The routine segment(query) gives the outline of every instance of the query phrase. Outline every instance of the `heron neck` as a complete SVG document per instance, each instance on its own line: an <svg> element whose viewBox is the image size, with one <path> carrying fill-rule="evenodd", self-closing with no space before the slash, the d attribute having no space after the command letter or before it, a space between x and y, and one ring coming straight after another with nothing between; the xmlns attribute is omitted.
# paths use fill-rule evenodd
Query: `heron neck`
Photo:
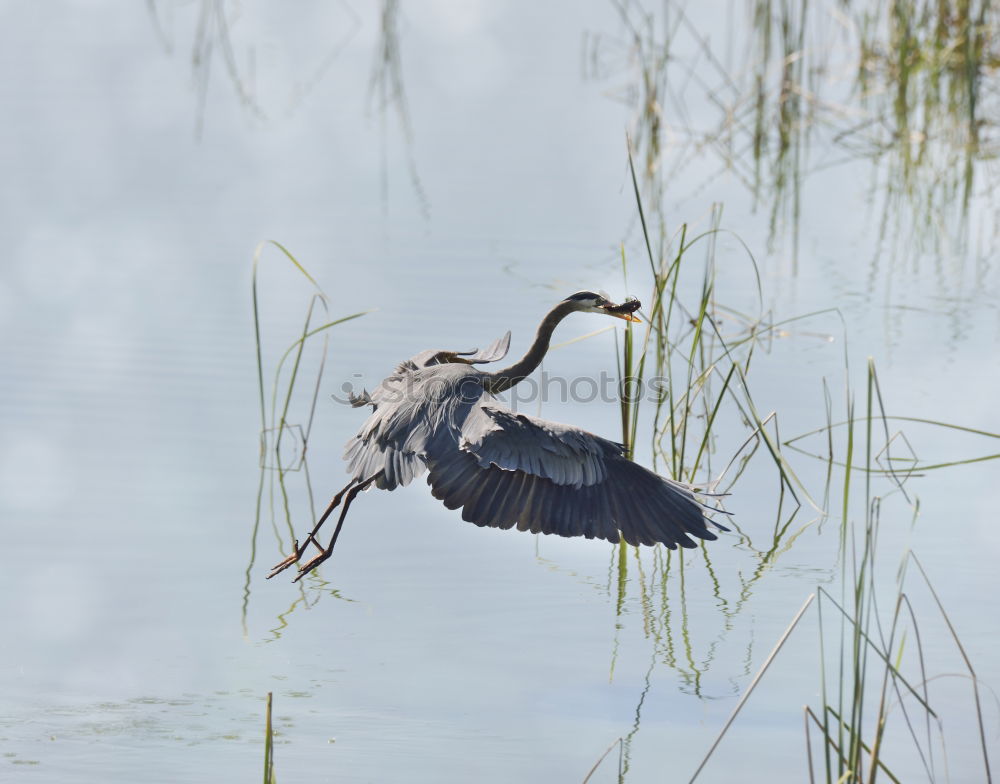
<svg viewBox="0 0 1000 784"><path fill-rule="evenodd" d="M564 301L555 306L545 317L539 326L533 343L525 355L511 366L488 375L490 380L488 384L489 393L496 394L502 392L517 384L533 372L543 360L549 348L551 337L558 323L575 310L575 303Z"/></svg>

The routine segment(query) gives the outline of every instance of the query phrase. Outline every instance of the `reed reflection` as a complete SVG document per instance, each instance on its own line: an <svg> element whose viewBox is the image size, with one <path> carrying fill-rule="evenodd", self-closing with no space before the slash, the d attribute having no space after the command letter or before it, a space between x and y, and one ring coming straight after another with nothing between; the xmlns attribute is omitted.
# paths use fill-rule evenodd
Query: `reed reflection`
<svg viewBox="0 0 1000 784"><path fill-rule="evenodd" d="M589 32L584 40L585 78L613 85L606 94L633 107L632 133L648 212L657 216L668 191L686 170L714 162L695 187L699 193L724 174L743 184L769 216L771 250L786 241L797 272L800 221L807 183L829 168L870 164L856 176L870 181L869 201L879 209L878 237L902 252L964 248L970 236L984 237L992 248L997 232L994 204L997 118L995 78L1000 62L997 9L988 2L959 3L948 0L900 0L851 3L750 0L719 29L705 29L683 6L667 2L655 9L635 0L611 0L621 23L620 33ZM988 204L975 215L970 209L974 196ZM692 195L676 193L675 201Z"/></svg>

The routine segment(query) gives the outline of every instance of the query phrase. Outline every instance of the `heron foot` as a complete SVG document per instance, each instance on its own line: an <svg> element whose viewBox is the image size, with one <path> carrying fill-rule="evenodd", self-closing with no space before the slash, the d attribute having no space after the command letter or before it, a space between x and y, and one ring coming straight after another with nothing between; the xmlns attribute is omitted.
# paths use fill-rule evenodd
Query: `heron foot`
<svg viewBox="0 0 1000 784"><path fill-rule="evenodd" d="M331 547L319 553L303 565L299 567L298 573L292 582L297 582L306 576L315 569L322 563L329 558L332 553L333 548Z"/></svg>
<svg viewBox="0 0 1000 784"><path fill-rule="evenodd" d="M310 543L315 545L320 552L305 564L299 567L298 574L292 582L297 582L315 569L331 555L345 520L349 507L358 493L366 489L382 475L381 471L360 482L353 480L335 496L326 510L307 537L306 541L300 546L296 539L293 553L273 567L268 579L277 575L301 559ZM324 549L315 536L325 521L340 503L343 497L343 506L335 530L328 546Z"/></svg>
<svg viewBox="0 0 1000 784"><path fill-rule="evenodd" d="M272 568L266 579L271 579L291 566L299 560L304 553L304 548L300 548L297 540L295 540L293 553L274 566Z"/></svg>
<svg viewBox="0 0 1000 784"><path fill-rule="evenodd" d="M293 552L287 557L272 568L266 579L270 579L276 576L297 562L304 556L309 544L313 543L322 551L322 547L315 539L311 533L300 547L298 540L294 540L293 545Z"/></svg>

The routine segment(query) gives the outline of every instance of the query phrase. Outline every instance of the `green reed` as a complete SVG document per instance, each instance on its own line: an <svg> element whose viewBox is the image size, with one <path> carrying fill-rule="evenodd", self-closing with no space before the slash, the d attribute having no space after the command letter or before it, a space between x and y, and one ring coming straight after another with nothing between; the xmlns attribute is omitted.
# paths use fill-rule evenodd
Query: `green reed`
<svg viewBox="0 0 1000 784"><path fill-rule="evenodd" d="M329 313L329 300L317 281L287 248L275 241L264 241L257 246L253 259L251 289L260 417L260 474L248 564L246 568L242 612L245 633L252 571L256 560L257 540L261 524L266 517L275 535L280 552L284 555L285 541L280 532L280 523L286 531L290 542L295 541L291 496L288 487L289 473L301 473L311 521L317 517L306 456L329 346L329 329L364 315L367 311L328 320L317 317ZM264 250L270 247L280 252L279 258L290 264L297 277L307 283L307 293L304 299L301 327L292 333L292 339L273 366L273 370L266 372L262 334L264 321L260 305L260 277ZM289 455L281 448L293 439L296 446ZM313 362L307 361L307 348L312 350Z"/></svg>
<svg viewBox="0 0 1000 784"><path fill-rule="evenodd" d="M706 230L690 236L687 224L677 230L675 245L653 244L638 177L629 154L630 171L652 283L641 336L636 336L631 325L626 330L619 365L623 393L620 400L623 443L631 456L638 434L641 401L628 390L642 389L651 376L662 381L652 413L651 448L654 460L666 463L673 477L705 488L719 482L737 458L733 458L717 480L697 481L700 476L712 473L718 433L715 425L724 411L744 425L740 455L763 445L782 483L796 499L810 497L784 454L776 429L776 413L760 414L748 384L755 349L770 333L800 319L770 322L761 313L752 317L718 301L716 294L716 241L721 232L722 208L714 207ZM700 263L691 258L698 247L704 248L700 286L693 296L683 290L681 278L691 265ZM747 258L753 273L758 303L763 299L756 262L748 251ZM718 323L723 319L736 325L738 330L725 336ZM741 472L738 467L728 484L731 488ZM819 314L807 314L802 320Z"/></svg>
<svg viewBox="0 0 1000 784"><path fill-rule="evenodd" d="M264 762L263 784L276 784L276 778L274 770L274 733L272 723L272 692L268 692L266 700L265 721Z"/></svg>
<svg viewBox="0 0 1000 784"><path fill-rule="evenodd" d="M656 469L709 492L731 489L756 456L764 457L778 481L779 493L793 499L791 512L780 503L772 533L755 543L740 527L739 517L724 520L756 562L751 570L720 574L713 562L713 542L689 552L654 549L645 554L622 542L614 549L607 589L616 599L615 641L611 659L612 678L617 658L617 639L624 622L630 590L636 591L643 633L651 642L651 656L676 671L685 691L701 696L703 676L727 630L748 602L755 586L771 564L817 517L796 527L792 523L803 502L820 512L784 454L776 412L760 413L749 382L756 346L790 322L772 323L761 313L753 317L719 301L716 285L717 238L723 234L721 206L713 210L707 228L696 233L683 224L671 238L666 232L662 213L648 214L639 175L630 153L629 162L645 260L631 269L624 248L621 257L626 282L646 278L650 283L641 314L645 323L626 326L619 350L621 437L628 457L634 457L641 433L650 433L649 449ZM689 610L688 586L694 579L715 598L718 631L713 640L696 631ZM638 709L635 727L622 738L622 765L628 770L632 740L639 727ZM653 377L662 383L654 399L645 400L638 394ZM746 253L759 304L761 298L760 281L752 255Z"/></svg>
<svg viewBox="0 0 1000 784"><path fill-rule="evenodd" d="M620 543L614 552L607 589L617 597L615 647L611 664L613 677L618 638L631 586L635 588L645 636L652 642L654 656L677 672L685 689L700 695L702 673L711 663L713 644L696 656L685 592L686 572L695 567L716 598L720 624L725 629L746 604L756 582L801 533L836 508L839 513L840 596L821 586L807 601L745 693L732 720L810 604L815 604L822 650L817 664L822 683L822 707L806 709L809 758L817 741L827 781L873 781L878 774L894 781L893 764L882 757L887 732L903 732L922 719L926 727L917 747L933 771L931 723L935 720L926 690L926 672L904 674L901 660L907 649L923 662L918 616L904 587L905 565L917 557L905 553L888 621L877 612L884 589L876 579L879 529L885 495L875 492L874 481L889 482L889 492L905 499L915 517L919 506L905 487L910 478L934 469L1000 458L996 452L963 459L919 458L904 433L892 429L903 423L996 440L1000 435L954 424L887 413L874 363L869 362L863 409L859 412L847 381L843 392L844 418L837 422L829 386L822 380L825 425L791 438L781 436L778 412L761 412L749 385L755 352L770 336L803 319L838 313L829 310L780 321L746 314L718 300L715 271L716 238L722 234L721 209L713 210L708 228L696 234L683 225L670 242L657 242L644 204L639 177L630 157L630 169L651 285L643 313L645 324L626 327L617 362L624 389L620 400L622 440L631 457L641 432L651 432L651 454L676 478L703 488L733 489L755 455L761 455L779 480L778 512L769 542L761 547L740 527L739 516L725 520L757 563L755 569L738 577L734 588L718 578L712 562L712 543L702 543L692 555L655 549L648 568L639 550ZM792 465L792 457L822 460L826 468L826 496L815 502ZM646 411L641 398L625 393L653 375L667 378L662 392ZM627 771L633 731L622 737L622 763ZM791 525L802 508L811 508L816 516L802 524ZM693 266L700 271L700 285L680 276ZM852 509L864 503L864 522L852 524ZM840 489L829 495L835 470L843 471ZM638 279L621 251L625 280ZM809 448L809 440L824 442L824 452ZM891 708L905 698L919 705ZM640 424L640 414L653 422L647 431ZM791 514L783 510L786 492L791 503ZM850 376L845 343L845 379ZM655 216L662 237L662 215ZM982 724L976 691L976 714ZM984 767L989 765L983 742Z"/></svg>
<svg viewBox="0 0 1000 784"><path fill-rule="evenodd" d="M893 471L891 449L894 442L874 362L868 361L863 412L858 413L851 392L845 389L846 441L839 462L844 472L841 499L839 591L820 586L810 595L750 684L692 778L697 778L779 651L815 599L819 649L820 705L806 706L803 712L809 781L869 784L880 778L900 782L895 771L901 759L887 760L882 752L891 736L894 748L909 741L909 757L918 759L930 781L941 775L934 750L941 740L934 731L941 721L928 687L934 676L927 669L921 624L931 620L916 604L906 579L909 564L914 564L965 665L972 686L969 713L976 717L985 781L992 779L978 683L973 665L923 565L912 551L904 552L897 568L894 588L888 594L890 613L881 612L888 591L879 576L880 534L884 504L890 496L902 497L910 507L913 526L919 513L919 500L910 497L904 486L912 473ZM855 523L851 512L862 503L863 517ZM877 494L874 481L887 483L887 490ZM890 469L878 469L875 463L884 456ZM850 478L860 476L861 490Z"/></svg>

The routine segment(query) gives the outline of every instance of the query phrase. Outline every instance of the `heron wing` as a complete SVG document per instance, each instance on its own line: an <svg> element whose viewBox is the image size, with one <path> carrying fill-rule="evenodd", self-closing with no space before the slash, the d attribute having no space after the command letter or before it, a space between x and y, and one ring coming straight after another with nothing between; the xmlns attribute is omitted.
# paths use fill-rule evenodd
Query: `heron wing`
<svg viewBox="0 0 1000 784"><path fill-rule="evenodd" d="M401 370L382 381L370 395L373 411L357 433L345 446L344 457L353 476L361 482L380 473L375 483L378 488L390 490L407 483L424 472L426 455L434 443L437 452L457 449L462 423L484 394L480 373L468 365L447 363L410 370Z"/></svg>
<svg viewBox="0 0 1000 784"><path fill-rule="evenodd" d="M462 519L483 526L604 539L615 543L622 539L631 545L661 543L670 548L697 546L691 538L716 539L706 523L728 530L704 517L704 508L689 487L660 476L623 457L620 445L582 430L480 403L465 418L457 449L440 449L446 445L439 442L428 454L429 480L433 495L451 509L462 508Z"/></svg>
<svg viewBox="0 0 1000 784"><path fill-rule="evenodd" d="M487 403L480 403L463 422L460 449L473 454L482 468L493 465L509 471L522 470L561 485L571 485L577 488L599 482L606 478L605 457L622 454L622 446L578 428L544 420Z"/></svg>

